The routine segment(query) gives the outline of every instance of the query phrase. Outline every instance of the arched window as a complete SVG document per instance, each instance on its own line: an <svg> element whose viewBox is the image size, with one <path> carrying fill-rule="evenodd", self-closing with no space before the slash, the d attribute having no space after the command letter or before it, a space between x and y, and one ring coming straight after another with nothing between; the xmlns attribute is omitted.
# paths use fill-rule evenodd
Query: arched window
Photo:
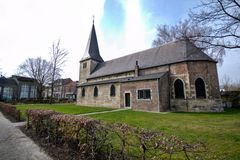
<svg viewBox="0 0 240 160"><path fill-rule="evenodd" d="M195 84L196 94L196 98L206 98L205 85L204 81L200 78L198 78L197 80L196 78Z"/></svg>
<svg viewBox="0 0 240 160"><path fill-rule="evenodd" d="M178 79L176 80L175 80L174 84L175 98L180 99L184 99L184 86L182 80Z"/></svg>
<svg viewBox="0 0 240 160"><path fill-rule="evenodd" d="M94 97L97 97L98 95L98 89L95 85L94 90Z"/></svg>
<svg viewBox="0 0 240 160"><path fill-rule="evenodd" d="M82 97L85 97L85 88L82 88Z"/></svg>
<svg viewBox="0 0 240 160"><path fill-rule="evenodd" d="M115 86L113 85L111 85L110 90L110 96L115 96Z"/></svg>

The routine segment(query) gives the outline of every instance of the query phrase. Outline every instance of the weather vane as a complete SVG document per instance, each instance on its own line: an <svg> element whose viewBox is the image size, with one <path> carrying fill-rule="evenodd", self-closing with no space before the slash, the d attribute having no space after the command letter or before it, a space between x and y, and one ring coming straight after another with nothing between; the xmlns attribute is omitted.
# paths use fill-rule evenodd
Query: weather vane
<svg viewBox="0 0 240 160"><path fill-rule="evenodd" d="M93 25L94 23L94 14L93 16Z"/></svg>

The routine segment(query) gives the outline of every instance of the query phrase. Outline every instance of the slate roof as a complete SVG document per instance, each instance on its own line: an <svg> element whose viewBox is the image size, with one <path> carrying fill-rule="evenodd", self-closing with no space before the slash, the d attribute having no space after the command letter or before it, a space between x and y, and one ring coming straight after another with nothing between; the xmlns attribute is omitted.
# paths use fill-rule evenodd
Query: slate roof
<svg viewBox="0 0 240 160"><path fill-rule="evenodd" d="M116 83L120 83L133 82L138 81L149 80L158 79L162 77L164 75L168 73L169 72L160 72L162 73L152 74L141 76L135 77L131 77L116 79L101 81L89 83L89 82L84 83L78 86L85 87L83 86L96 85L103 84Z"/></svg>
<svg viewBox="0 0 240 160"><path fill-rule="evenodd" d="M216 62L211 58L199 49L192 44L191 42L187 41L173 41L155 48L153 48L142 51L122 57L108 61L100 63L99 63L95 69L88 78L88 79L114 74L131 71L134 70L136 62L137 60L140 69L153 67L182 62L187 61L207 61Z"/></svg>
<svg viewBox="0 0 240 160"><path fill-rule="evenodd" d="M15 80L11 78L0 77L0 86L6 86L13 85L17 85Z"/></svg>
<svg viewBox="0 0 240 160"><path fill-rule="evenodd" d="M81 61L89 59L92 59L99 62L104 62L101 56L100 56L98 44L97 39L94 23L93 22L92 28L88 41L85 52L81 60Z"/></svg>
<svg viewBox="0 0 240 160"><path fill-rule="evenodd" d="M14 75L13 74L11 78L15 78L19 81L24 82L33 82L37 81L33 78L20 76Z"/></svg>

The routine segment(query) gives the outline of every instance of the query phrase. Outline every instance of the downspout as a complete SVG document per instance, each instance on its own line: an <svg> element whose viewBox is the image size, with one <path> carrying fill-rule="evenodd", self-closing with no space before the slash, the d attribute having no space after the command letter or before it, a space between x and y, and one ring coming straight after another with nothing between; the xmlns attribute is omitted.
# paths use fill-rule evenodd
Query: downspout
<svg viewBox="0 0 240 160"><path fill-rule="evenodd" d="M170 65L168 65L168 107L170 111L171 109L171 97L172 95L171 96L172 90L172 86L170 76L171 76Z"/></svg>
<svg viewBox="0 0 240 160"><path fill-rule="evenodd" d="M158 104L158 112L160 112L160 79L158 77L157 82L157 90Z"/></svg>

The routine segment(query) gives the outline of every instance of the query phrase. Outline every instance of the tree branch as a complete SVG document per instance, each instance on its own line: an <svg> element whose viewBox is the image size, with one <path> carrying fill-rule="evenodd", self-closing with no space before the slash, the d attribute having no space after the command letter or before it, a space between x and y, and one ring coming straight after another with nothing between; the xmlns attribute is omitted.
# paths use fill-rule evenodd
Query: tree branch
<svg viewBox="0 0 240 160"><path fill-rule="evenodd" d="M217 0L219 3L223 12L228 16L238 21L240 21L240 18L234 16L227 12L224 7L221 0Z"/></svg>

